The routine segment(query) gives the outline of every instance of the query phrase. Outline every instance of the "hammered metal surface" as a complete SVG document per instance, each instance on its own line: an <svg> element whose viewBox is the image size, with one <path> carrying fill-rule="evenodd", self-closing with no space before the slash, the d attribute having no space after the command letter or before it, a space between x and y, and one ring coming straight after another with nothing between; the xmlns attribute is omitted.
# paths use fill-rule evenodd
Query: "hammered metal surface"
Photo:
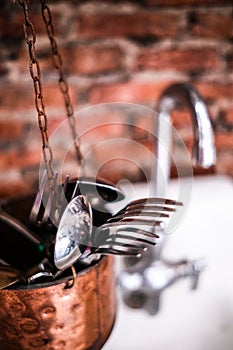
<svg viewBox="0 0 233 350"><path fill-rule="evenodd" d="M99 263L77 275L77 280L73 287L65 290L66 282L44 288L20 290L0 290L0 350L71 350L100 349L108 337L114 324L115 314L115 288L112 257L104 257Z"/></svg>

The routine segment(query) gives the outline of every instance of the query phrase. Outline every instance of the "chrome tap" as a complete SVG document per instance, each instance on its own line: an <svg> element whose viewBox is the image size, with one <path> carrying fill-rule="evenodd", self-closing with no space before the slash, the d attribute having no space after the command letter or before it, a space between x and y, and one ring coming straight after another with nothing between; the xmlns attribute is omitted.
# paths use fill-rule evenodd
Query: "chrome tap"
<svg viewBox="0 0 233 350"><path fill-rule="evenodd" d="M214 166L216 160L216 156L214 140L214 134L212 128L209 114L205 103L197 91L188 83L176 83L165 89L160 98L157 106L158 116L156 127L156 132L158 141L155 150L157 158L155 173L155 190L157 195L160 195L163 190L163 183L166 188L168 182L170 173L171 157L170 157L172 138L171 111L176 107L180 105L190 112L193 128L194 140L193 144L192 161L193 165L206 169Z"/></svg>
<svg viewBox="0 0 233 350"><path fill-rule="evenodd" d="M192 118L194 134L193 159L193 164L203 168L209 168L215 165L216 157L214 138L214 134L211 125L209 114L203 100L196 90L190 85L186 83L178 83L172 85L165 89L160 98L157 106L158 116L156 131L158 141L155 150L157 158L155 169L154 179L152 184L155 188L155 194L159 196L163 195L168 183L170 172L170 157L172 136L171 117L171 111L178 103L189 111ZM143 308L152 315L158 313L159 307L160 295L166 288L175 283L178 279L189 277L193 280L192 289L196 288L199 275L203 270L205 266L204 259L192 260L182 260L175 262L166 261L162 256L162 252L166 239L166 227L160 233L161 241L158 245L145 251L141 257L129 258L125 258L123 262L124 267L118 278L123 295L123 299L128 306L134 308Z"/></svg>
<svg viewBox="0 0 233 350"><path fill-rule="evenodd" d="M204 259L192 260L184 260L174 263L167 262L162 259L160 260L156 260L147 266L142 272L137 271L133 273L126 271L122 272L119 280L121 289L123 293L123 299L126 304L132 308L144 308L149 314L154 315L159 311L161 292L173 284L178 280L182 278L191 278L191 289L196 290L200 273L204 270L206 263Z"/></svg>

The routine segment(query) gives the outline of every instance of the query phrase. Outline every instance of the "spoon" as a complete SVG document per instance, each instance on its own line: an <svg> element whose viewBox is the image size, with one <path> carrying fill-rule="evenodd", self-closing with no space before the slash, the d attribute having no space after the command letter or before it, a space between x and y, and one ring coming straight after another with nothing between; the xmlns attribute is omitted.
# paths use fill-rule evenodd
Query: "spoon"
<svg viewBox="0 0 233 350"><path fill-rule="evenodd" d="M80 195L73 198L66 207L61 218L58 228L55 240L54 257L54 265L60 270L64 270L73 265L79 259L85 263L90 263L101 255L138 255L151 244L156 244L155 239L158 238L157 234L144 229L144 227L151 228L155 225L160 225L160 221L144 219L140 218L137 220L131 219L129 222L126 218L113 223L107 223L102 225L96 229L92 222L92 208L85 195ZM98 236L100 240L93 245L93 244Z"/></svg>
<svg viewBox="0 0 233 350"><path fill-rule="evenodd" d="M55 240L54 257L54 263L56 267L60 270L64 270L72 265L80 258L86 247L89 243L91 235L92 229L92 209L90 204L87 199L85 195L78 195L71 200L65 209L60 220Z"/></svg>

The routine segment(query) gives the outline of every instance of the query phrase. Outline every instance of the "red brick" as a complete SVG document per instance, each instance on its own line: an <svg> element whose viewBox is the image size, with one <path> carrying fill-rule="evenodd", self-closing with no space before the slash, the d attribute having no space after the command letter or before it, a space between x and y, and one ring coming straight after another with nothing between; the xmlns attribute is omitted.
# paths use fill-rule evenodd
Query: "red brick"
<svg viewBox="0 0 233 350"><path fill-rule="evenodd" d="M11 120L2 120L4 121L0 121L0 137L1 141L6 140L16 140L22 137L23 137L23 128L24 128L23 124L18 122L18 123Z"/></svg>
<svg viewBox="0 0 233 350"><path fill-rule="evenodd" d="M77 73L80 74L88 74L107 73L112 71L119 70L123 68L123 63L124 59L123 54L117 46L113 47L98 46L94 46L80 47L70 46L61 52L64 64L68 73L73 74Z"/></svg>
<svg viewBox="0 0 233 350"><path fill-rule="evenodd" d="M195 24L191 25L190 31L193 36L208 38L212 38L227 39L232 37L232 18L231 13L227 14L215 13L208 13L194 12L195 20Z"/></svg>
<svg viewBox="0 0 233 350"><path fill-rule="evenodd" d="M7 175L3 182L0 185L0 198L11 197L15 196L24 195L31 192L33 183L32 179L29 179L29 181L25 181L22 176L15 179L8 179Z"/></svg>
<svg viewBox="0 0 233 350"><path fill-rule="evenodd" d="M149 6L179 6L198 5L219 5L232 4L231 0L145 0L145 4Z"/></svg>
<svg viewBox="0 0 233 350"><path fill-rule="evenodd" d="M13 37L18 38L22 38L23 41L24 39L24 29L23 31L24 16L21 7L16 11L11 13L10 18L6 13L6 16L1 16L0 23L0 36L4 37L5 38ZM30 7L29 9L30 13L29 15L36 32L36 34L43 34L43 36L46 32L45 26L41 16L40 7L39 5L35 10L36 11L32 11ZM55 18L53 22L56 22Z"/></svg>
<svg viewBox="0 0 233 350"><path fill-rule="evenodd" d="M33 86L33 84L31 80L28 84L23 84L19 82L14 84L10 84L4 83L6 84L0 84L0 111L17 110L23 110L30 109L34 107Z"/></svg>
<svg viewBox="0 0 233 350"><path fill-rule="evenodd" d="M211 118L212 116L214 121L217 125L217 129L218 128L228 129L231 128L233 132L233 108L230 106L225 106L220 104L219 108L214 108L217 106L213 105L213 111L210 107Z"/></svg>
<svg viewBox="0 0 233 350"><path fill-rule="evenodd" d="M233 149L233 133L227 132L223 133L217 133L215 136L215 141L217 150L225 150L227 149L232 151Z"/></svg>
<svg viewBox="0 0 233 350"><path fill-rule="evenodd" d="M204 99L211 100L216 101L214 100L223 99L232 99L233 97L233 82L228 82L224 83L219 81L216 81L212 82L203 82L195 83L195 85L197 89Z"/></svg>
<svg viewBox="0 0 233 350"><path fill-rule="evenodd" d="M132 144L131 138L124 138L124 140L113 140L113 142L109 143L107 147L103 145L95 149L95 159L98 164L102 164L99 170L99 172L109 169L109 172L115 171L117 176L121 175L124 179L123 173L131 177L134 173L134 169L138 171L144 171L146 167L150 167L151 156L151 152L147 150L143 146L139 147L140 143L138 142Z"/></svg>
<svg viewBox="0 0 233 350"><path fill-rule="evenodd" d="M148 179L148 175L149 171L148 167L146 167L145 163L141 168L137 165L138 163L137 162L133 162L127 161L123 159L119 159L116 161L111 161L105 164L99 169L98 170L97 176L107 179L112 182L117 183L123 179L127 179L128 181L135 182L146 181ZM146 178L146 171L147 173L147 179Z"/></svg>
<svg viewBox="0 0 233 350"><path fill-rule="evenodd" d="M171 115L173 126L178 129L188 127L190 126L192 122L191 118L190 113L185 110L178 110L176 109L172 111Z"/></svg>
<svg viewBox="0 0 233 350"><path fill-rule="evenodd" d="M219 59L218 54L216 50L212 48L205 48L201 49L197 48L189 48L185 49L181 48L175 48L177 49L159 50L151 49L145 50L139 54L137 62L137 67L142 70L146 69L165 70L195 71L199 72L205 70L216 70L219 66Z"/></svg>
<svg viewBox="0 0 233 350"><path fill-rule="evenodd" d="M17 13L12 13L11 18L9 18L5 13L5 16L1 16L0 21L0 34L1 38L7 38L11 37L18 38L22 38L22 40L24 35L23 28L23 23L24 19L23 12Z"/></svg>
<svg viewBox="0 0 233 350"><path fill-rule="evenodd" d="M50 115L49 119L48 120L48 128L50 136L55 130L57 130L61 124L65 120L65 116L64 115L64 119L58 118L55 116L55 117ZM64 135L67 131L68 127L68 125L64 124L66 125L62 124L64 125Z"/></svg>
<svg viewBox="0 0 233 350"><path fill-rule="evenodd" d="M27 167L40 164L41 158L41 151L36 152L35 150L31 151L26 151L26 152L19 149L14 149L0 154L0 167L1 169L20 168Z"/></svg>
<svg viewBox="0 0 233 350"><path fill-rule="evenodd" d="M226 122L232 125L233 125L233 108L228 108L230 109L226 109L224 110L225 116L225 118Z"/></svg>
<svg viewBox="0 0 233 350"><path fill-rule="evenodd" d="M83 14L78 16L77 27L78 25L77 32L80 38L107 38L124 37L128 36L137 37L153 36L158 37L174 37L177 33L179 25L179 16L173 14L160 12L152 13L141 11L142 12L126 13L125 14L111 13Z"/></svg>
<svg viewBox="0 0 233 350"><path fill-rule="evenodd" d="M44 84L44 90L43 88L44 93L45 103L47 107L59 107L64 108L64 104L63 97L59 89L58 84L55 83L51 84L50 83L46 84ZM77 102L77 91L76 87L70 84L69 84L69 80L67 80L69 85L69 92L70 97L72 104L78 103Z"/></svg>
<svg viewBox="0 0 233 350"><path fill-rule="evenodd" d="M152 102L157 100L162 92L169 84L173 82L172 80L168 81L162 81L154 83L137 82L131 81L124 83L120 83L109 85L97 85L90 89L89 96L89 103L115 102L130 102L134 103L147 102Z"/></svg>
<svg viewBox="0 0 233 350"><path fill-rule="evenodd" d="M43 77L43 74L46 74L51 71L56 72L55 68L54 67L50 49L51 48L47 45L45 48L41 49L36 48L36 56L39 62L40 70ZM18 65L18 68L21 74L25 74L26 77L30 77L29 68L29 56L28 52L27 47L23 46L20 52L19 51L19 56L16 62L15 61L15 65Z"/></svg>
<svg viewBox="0 0 233 350"><path fill-rule="evenodd" d="M0 111L4 112L9 110L18 110L20 111L30 109L35 109L34 94L34 89L32 81L28 81L28 83L23 84L19 83L12 85L10 84L0 85ZM58 88L58 84L54 83L55 84L43 84L43 90L45 103L45 107L49 107L53 106L58 107L64 107L64 103L60 92ZM71 98L76 103L76 88L71 85L69 90Z"/></svg>
<svg viewBox="0 0 233 350"><path fill-rule="evenodd" d="M29 78L30 77L29 68L29 55L28 50L26 44L23 44L20 51L18 53L18 57L16 62L15 60L15 65L16 65L20 73L25 75L25 76ZM41 69L43 60L39 59L39 64ZM36 53L38 59L38 51L36 48ZM42 68L41 71L43 71ZM49 60L50 62L50 59Z"/></svg>
<svg viewBox="0 0 233 350"><path fill-rule="evenodd" d="M62 59L64 70L66 74L91 74L108 73L114 71L121 70L124 66L124 54L118 46L95 45L87 46L79 46L71 44L65 47L59 47L59 49ZM37 51L37 55L42 73L55 72L55 70L50 52L50 47L46 45L46 48ZM28 53L25 47L19 54L18 62L21 73L29 74L28 71Z"/></svg>
<svg viewBox="0 0 233 350"><path fill-rule="evenodd" d="M218 173L227 174L233 177L233 154L231 150L229 151L222 151L218 152L217 157L217 171Z"/></svg>
<svg viewBox="0 0 233 350"><path fill-rule="evenodd" d="M37 148L33 147L33 149L27 142L31 140L22 140L25 141L24 147L21 146L12 148L4 152L0 153L0 169L15 169L13 168L22 169L28 169L32 167L38 167L43 159L42 147L40 143ZM64 151L57 147L53 147L52 152L53 150L54 162L64 156Z"/></svg>
<svg viewBox="0 0 233 350"><path fill-rule="evenodd" d="M112 139L123 137L124 135L124 125L119 123L112 124L114 123L110 122L109 121L109 116L110 115L106 114L104 119L103 124L101 124L97 127L90 128L85 136L86 140L94 142L98 139L99 139L114 138Z"/></svg>

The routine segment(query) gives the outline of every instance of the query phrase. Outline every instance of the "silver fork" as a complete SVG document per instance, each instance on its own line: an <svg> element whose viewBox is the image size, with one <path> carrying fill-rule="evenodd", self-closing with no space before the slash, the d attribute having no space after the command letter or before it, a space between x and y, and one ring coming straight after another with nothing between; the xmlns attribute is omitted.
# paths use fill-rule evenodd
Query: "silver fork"
<svg viewBox="0 0 233 350"><path fill-rule="evenodd" d="M92 230L91 238L91 242L82 255L79 260L82 263L86 264L90 264L94 260L98 260L101 255L108 255L131 256L140 256L143 251L147 249L149 245L155 245L159 236L156 232L148 231L141 227L131 226L128 224L124 226L119 225L115 226L115 222L114 225L109 226L104 224L96 229ZM156 224L157 228L159 225L157 222Z"/></svg>
<svg viewBox="0 0 233 350"><path fill-rule="evenodd" d="M149 245L155 245L159 237L158 232L163 229L163 220L159 220L159 218L169 218L169 212L175 212L175 207L182 205L182 203L174 200L161 198L144 198L138 200L132 201L109 219L108 219L106 223L97 228L92 230L91 239L91 247L88 247L82 256L80 260L88 264L92 261L98 259L100 255L106 255L110 254L126 256L140 256L143 250L147 249Z"/></svg>
<svg viewBox="0 0 233 350"><path fill-rule="evenodd" d="M147 230L148 226L151 229L156 226L160 226L162 221L156 220L147 220L139 218L134 219L125 217L125 221L120 222L106 223L98 227L93 227L93 216L92 208L86 196L82 195L78 195L71 200L65 210L60 221L55 241L54 258L55 265L59 270L64 270L79 260L80 261L89 264L95 259L102 255L138 255L150 245L156 244L156 239L159 236L154 232Z"/></svg>
<svg viewBox="0 0 233 350"><path fill-rule="evenodd" d="M47 171L45 171L42 178L35 200L32 207L29 219L29 227L36 229L51 229L51 227L57 227L59 220L61 216L64 205L65 199L65 193L69 177L67 174L63 187L59 188L57 184L58 174L56 171L53 181L52 188L49 185L49 181Z"/></svg>
<svg viewBox="0 0 233 350"><path fill-rule="evenodd" d="M156 219L161 218L168 218L171 212L176 212L176 206L180 206L184 205L180 202L170 199L152 197L150 198L144 198L132 201L127 204L124 208L119 211L109 219L106 222L105 226L109 226L113 225L117 226L119 224L124 224L128 222L132 222L135 225L141 224L150 225L150 221L148 220L154 219L153 222L157 222L158 225L162 222Z"/></svg>

